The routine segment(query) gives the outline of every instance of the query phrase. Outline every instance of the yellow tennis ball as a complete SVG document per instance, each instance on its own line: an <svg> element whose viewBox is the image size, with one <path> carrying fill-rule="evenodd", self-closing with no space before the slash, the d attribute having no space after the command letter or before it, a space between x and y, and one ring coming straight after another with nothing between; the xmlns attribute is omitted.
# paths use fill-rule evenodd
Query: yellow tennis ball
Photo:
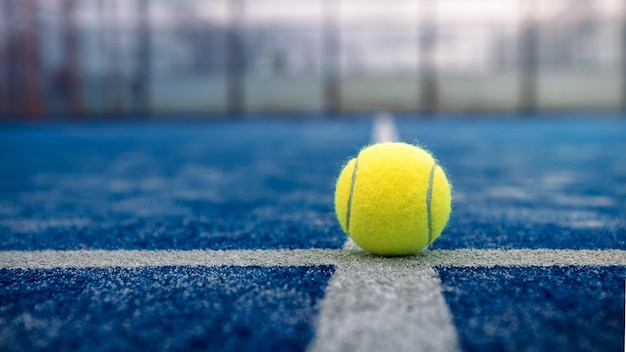
<svg viewBox="0 0 626 352"><path fill-rule="evenodd" d="M418 252L438 238L447 223L451 209L451 191L449 183L443 170L431 154L421 148L404 143L382 143L370 146L360 151L357 157L350 160L343 169L337 181L335 193L335 211L342 228L360 247L372 253L385 256L406 255Z"/></svg>

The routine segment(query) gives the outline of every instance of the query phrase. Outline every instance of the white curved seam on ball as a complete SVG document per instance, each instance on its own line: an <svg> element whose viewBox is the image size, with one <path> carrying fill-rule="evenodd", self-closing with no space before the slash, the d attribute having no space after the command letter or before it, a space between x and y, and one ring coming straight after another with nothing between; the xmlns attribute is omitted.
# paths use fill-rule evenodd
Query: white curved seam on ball
<svg viewBox="0 0 626 352"><path fill-rule="evenodd" d="M351 210L353 197L357 171L358 165L358 158L359 157L355 158L355 163L353 171L352 176L350 191L348 202L348 205L346 217L346 228L348 233L350 232L350 228Z"/></svg>
<svg viewBox="0 0 626 352"><path fill-rule="evenodd" d="M432 166L429 177L427 196L426 198L427 216L428 238L427 246L432 242L432 221L431 217L432 199L432 193L433 189L434 177L435 170L437 166L436 161Z"/></svg>

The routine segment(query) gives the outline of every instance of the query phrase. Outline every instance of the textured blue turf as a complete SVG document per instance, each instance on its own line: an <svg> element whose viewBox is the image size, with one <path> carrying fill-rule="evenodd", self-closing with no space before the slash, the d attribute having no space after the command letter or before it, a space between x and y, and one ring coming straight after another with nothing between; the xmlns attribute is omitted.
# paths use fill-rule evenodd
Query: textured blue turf
<svg viewBox="0 0 626 352"><path fill-rule="evenodd" d="M76 249L80 248L131 249L340 248L345 240L333 213L333 184L343 163L369 141L370 120L334 121L274 121L216 122L204 124L133 124L72 126L6 127L0 130L0 249ZM602 119L574 120L430 120L398 119L400 134L405 141L420 143L433 151L447 170L454 187L454 210L448 227L432 248L551 248L626 249L626 121Z"/></svg>
<svg viewBox="0 0 626 352"><path fill-rule="evenodd" d="M369 142L372 124L370 119L306 120L249 119L195 123L163 122L0 126L0 250L135 249L273 249L341 248L346 241L333 212L334 182L343 164ZM261 268L225 268L158 267L134 269L0 270L0 350L169 349L249 350L287 348L302 350L314 334L315 303L323 294L333 267ZM626 120L589 117L585 119L396 119L402 140L420 144L433 151L453 182L453 211L449 224L432 248L445 249L471 248L480 249L538 248L559 249L626 249ZM437 268L464 350L615 350L623 341L624 268Z"/></svg>
<svg viewBox="0 0 626 352"><path fill-rule="evenodd" d="M369 120L355 122L265 121L223 122L193 125L185 124L132 124L96 126L57 126L10 128L0 129L0 249L73 249L88 248L111 249L239 249L341 247L347 238L338 229L332 207L334 179L343 162L369 140Z"/></svg>
<svg viewBox="0 0 626 352"><path fill-rule="evenodd" d="M278 268L264 267L164 267L129 269L0 270L0 351L114 351L137 350L149 351L168 350L201 351L213 350L226 351L301 351L313 336L313 325L318 303L334 270L327 266Z"/></svg>
<svg viewBox="0 0 626 352"><path fill-rule="evenodd" d="M493 268L436 268L443 283L445 297L454 318L463 351L609 351L619 352L624 350L624 279L626 275L626 267L538 267L516 268L497 267Z"/></svg>

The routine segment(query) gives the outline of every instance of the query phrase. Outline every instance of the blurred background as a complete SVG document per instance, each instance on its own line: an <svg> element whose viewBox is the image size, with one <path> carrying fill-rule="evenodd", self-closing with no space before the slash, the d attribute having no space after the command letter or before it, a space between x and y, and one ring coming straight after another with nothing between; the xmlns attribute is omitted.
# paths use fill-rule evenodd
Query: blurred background
<svg viewBox="0 0 626 352"><path fill-rule="evenodd" d="M619 111L626 109L626 8L621 0L163 0L0 0L0 119L93 118L100 116L236 116L244 114L339 114L372 112L384 110L402 113L476 112Z"/></svg>

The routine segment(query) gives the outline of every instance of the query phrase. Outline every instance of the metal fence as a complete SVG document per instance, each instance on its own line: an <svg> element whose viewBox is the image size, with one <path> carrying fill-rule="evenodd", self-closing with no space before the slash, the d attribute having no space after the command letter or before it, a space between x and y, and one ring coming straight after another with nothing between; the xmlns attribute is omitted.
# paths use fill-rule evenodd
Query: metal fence
<svg viewBox="0 0 626 352"><path fill-rule="evenodd" d="M427 112L466 111L623 110L626 104L624 7L619 0L384 0L184 0L0 0L0 115L7 117L26 116L68 116L172 114L318 113L322 114L379 111Z"/></svg>

